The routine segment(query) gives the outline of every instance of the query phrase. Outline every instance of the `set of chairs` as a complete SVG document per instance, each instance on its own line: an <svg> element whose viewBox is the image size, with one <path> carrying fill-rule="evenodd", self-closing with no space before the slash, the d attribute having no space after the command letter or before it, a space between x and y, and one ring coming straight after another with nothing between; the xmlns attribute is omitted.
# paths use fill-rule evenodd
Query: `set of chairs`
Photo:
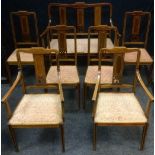
<svg viewBox="0 0 155 155"><path fill-rule="evenodd" d="M41 39L41 46L40 48L38 33L36 13L32 12L22 11L10 13L12 29L13 27L13 36L16 49L6 61L9 80L11 81L9 65L18 65L18 74L16 79L8 91L2 99L2 103L5 105L8 116L8 124L11 137L17 151L19 149L16 141L14 129L17 128L60 128L61 132L62 150L65 151L64 138L64 105L65 101L62 87L72 87L77 88L78 105L80 109L80 100L83 100L83 109L86 106L85 99L88 86L95 86L94 92L92 97L93 105L92 115L93 119L93 149L96 150L96 126L142 126L143 129L140 149L143 149L147 130L149 122L149 114L152 103L154 99L152 95L145 85L141 77L139 70L139 65L150 65L154 62L145 48L147 43L150 21L150 13L141 11L127 12L125 16L123 33L122 46L120 46L120 35L117 28L113 24L109 25L101 25L96 21L100 21L101 16L99 16L103 3L99 3L90 5L83 3L70 4L69 6L78 9L77 18L79 21L77 26L66 26L66 8L69 4L53 4L49 4L49 8L53 6L59 7L61 20L61 25L52 26L51 14L50 17L50 22L43 33L40 35ZM93 6L96 13L95 20L98 24L89 27L88 32L82 33L83 28L79 26L84 21L82 10L87 7L91 7ZM83 99L81 98L80 87L80 81L77 68L77 57L86 55L88 63L86 74L83 86ZM14 112L12 112L8 102L9 98L19 83L23 84L22 85L23 96ZM36 83L32 85L27 85L26 82L23 71L23 65L34 65L35 71ZM137 80L148 97L148 102L145 110L141 107L141 103L136 95ZM125 67L125 65L132 64L135 68L133 80L131 83L126 83L123 79L123 74ZM131 36L131 41L125 41L128 30L126 33L127 19L128 14L133 17L132 34L127 36L128 40ZM140 29L140 25L143 16L145 19L149 18L145 35L143 37L145 38L144 42L140 41L142 32L145 31ZM43 89L44 93L28 93L29 88L34 89ZM144 45L144 48L131 48L123 47L132 44ZM17 28L15 31L15 23L21 25L21 29ZM49 93L48 89L52 89L56 90L55 94L53 91ZM131 91L121 92L125 89L129 89ZM34 26L32 22L31 14L34 19ZM17 20L13 21L14 15ZM81 14L82 18L78 18ZM33 26L35 30L31 30ZM20 29L22 33L18 33ZM22 42L18 40L22 38ZM22 49L18 47L22 45ZM110 21L112 21L111 16L110 17ZM33 46L31 47L26 47L24 46ZM29 36L33 33L32 37Z"/></svg>

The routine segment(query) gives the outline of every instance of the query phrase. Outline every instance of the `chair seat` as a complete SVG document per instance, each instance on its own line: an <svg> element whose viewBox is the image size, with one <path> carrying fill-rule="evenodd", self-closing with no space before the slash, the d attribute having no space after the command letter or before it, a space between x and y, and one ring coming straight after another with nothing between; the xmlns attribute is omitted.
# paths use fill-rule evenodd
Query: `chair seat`
<svg viewBox="0 0 155 155"><path fill-rule="evenodd" d="M153 63L153 60L149 54L146 50L147 49L141 48L140 51L141 51L140 62L141 63L147 63L145 64L150 63L150 64ZM128 63L136 63L136 57L137 53L135 52L136 53L133 52L131 53L126 53L125 56L125 62Z"/></svg>
<svg viewBox="0 0 155 155"><path fill-rule="evenodd" d="M112 83L113 71L113 67L111 66L102 66L101 69L101 84L105 84L104 83L106 84L110 83L110 84ZM98 66L88 66L85 78L85 83L90 84L95 84L97 79L98 71Z"/></svg>
<svg viewBox="0 0 155 155"><path fill-rule="evenodd" d="M84 38L86 39L77 39L77 53L88 53L88 39ZM98 39L92 38L90 41L90 53L98 53ZM74 48L74 39L67 39L67 52L70 53L74 53L75 49ZM50 46L51 48L58 49L58 40L56 39L52 39L51 43L50 41ZM107 38L107 42L106 44L107 48L113 48L114 46L110 38Z"/></svg>
<svg viewBox="0 0 155 155"><path fill-rule="evenodd" d="M21 58L22 63L23 62L27 62L28 64L28 62L32 63L34 60L33 59L33 55L28 53L22 53L20 54ZM8 57L7 62L10 63L17 63L16 50L14 50L12 54Z"/></svg>
<svg viewBox="0 0 155 155"><path fill-rule="evenodd" d="M62 84L78 84L79 82L79 78L77 68L76 66L71 66L72 65L68 66L60 66L60 79ZM50 67L50 68L47 75L46 80L47 83L58 83L57 71L57 67L55 66L54 66Z"/></svg>
<svg viewBox="0 0 155 155"><path fill-rule="evenodd" d="M116 123L143 123L147 122L147 118L146 118L144 113L142 109L140 104L137 99L133 93L99 93L99 97L98 99L95 117L94 119L95 123L111 124L111 123L115 124Z"/></svg>
<svg viewBox="0 0 155 155"><path fill-rule="evenodd" d="M25 94L15 110L13 114L13 115L9 121L9 124L12 125L55 125L60 124L63 122L62 117L62 111L60 95L58 94Z"/></svg>

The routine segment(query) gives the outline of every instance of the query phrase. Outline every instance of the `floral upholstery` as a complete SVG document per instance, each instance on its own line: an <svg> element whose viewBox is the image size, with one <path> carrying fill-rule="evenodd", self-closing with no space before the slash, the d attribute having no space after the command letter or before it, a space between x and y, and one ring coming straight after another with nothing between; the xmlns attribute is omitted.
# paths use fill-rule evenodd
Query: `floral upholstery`
<svg viewBox="0 0 155 155"><path fill-rule="evenodd" d="M140 62L141 63L153 63L153 60L146 50L147 49L141 48L140 51L141 51ZM126 53L125 55L125 59L124 57L125 61L126 62L132 63L136 62L136 60L137 52L134 53L134 52L130 53Z"/></svg>
<svg viewBox="0 0 155 155"><path fill-rule="evenodd" d="M69 66L60 66L60 75L61 83L64 84L78 84L79 82L79 78L77 68L76 66L71 66L71 65ZM46 78L46 82L49 83L56 83L58 82L57 71L57 67L55 66L51 66L49 70Z"/></svg>
<svg viewBox="0 0 155 155"><path fill-rule="evenodd" d="M105 84L110 83L111 85L112 81L113 71L113 67L111 66L102 66L101 69L101 84L107 83ZM88 66L88 67L85 78L85 83L90 84L95 84L97 79L98 71L98 66Z"/></svg>
<svg viewBox="0 0 155 155"><path fill-rule="evenodd" d="M33 62L33 55L28 53L20 53L21 59L21 61L26 62ZM16 51L15 49L12 54L8 57L7 62L10 63L17 62Z"/></svg>
<svg viewBox="0 0 155 155"><path fill-rule="evenodd" d="M87 53L88 51L88 39L77 39L77 53ZM91 39L90 40L90 53L97 53L98 51L98 39L93 38ZM74 53L75 49L74 51L74 39L67 39L67 52L70 53ZM52 39L51 44L50 42L50 47L56 49L58 49L58 40L56 39ZM107 38L107 48L113 48L114 46L110 38Z"/></svg>
<svg viewBox="0 0 155 155"><path fill-rule="evenodd" d="M143 123L147 122L147 120L143 111L137 99L133 93L99 93L99 97L98 98L96 111L94 120L96 124L97 123L137 123Z"/></svg>
<svg viewBox="0 0 155 155"><path fill-rule="evenodd" d="M62 111L60 95L58 94L25 94L15 110L13 114L13 115L9 121L9 124L12 125L50 125L59 124L63 122L62 117Z"/></svg>

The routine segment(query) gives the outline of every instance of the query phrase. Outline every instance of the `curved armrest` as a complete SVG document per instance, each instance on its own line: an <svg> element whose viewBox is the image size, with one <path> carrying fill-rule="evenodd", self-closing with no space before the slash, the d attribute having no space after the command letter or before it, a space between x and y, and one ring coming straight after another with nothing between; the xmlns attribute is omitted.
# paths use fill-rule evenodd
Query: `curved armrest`
<svg viewBox="0 0 155 155"><path fill-rule="evenodd" d="M45 30L40 34L40 38L42 38L48 31L48 25Z"/></svg>
<svg viewBox="0 0 155 155"><path fill-rule="evenodd" d="M99 72L96 83L95 88L92 99L94 101L96 101L98 93L99 88L100 80L101 77L100 72Z"/></svg>
<svg viewBox="0 0 155 155"><path fill-rule="evenodd" d="M62 102L64 102L64 98L62 86L60 79L60 72L58 72L58 85L61 99Z"/></svg>
<svg viewBox="0 0 155 155"><path fill-rule="evenodd" d="M143 81L139 72L139 70L137 70L136 73L137 80L138 80L141 86L147 95L149 97L150 101L154 101L154 97L153 96L145 85Z"/></svg>
<svg viewBox="0 0 155 155"><path fill-rule="evenodd" d="M22 75L20 70L19 72L18 70L18 74L16 78L16 79L13 84L7 92L3 97L1 101L2 101L2 103L6 102L6 101L8 98L12 93L20 81L22 76L20 75Z"/></svg>

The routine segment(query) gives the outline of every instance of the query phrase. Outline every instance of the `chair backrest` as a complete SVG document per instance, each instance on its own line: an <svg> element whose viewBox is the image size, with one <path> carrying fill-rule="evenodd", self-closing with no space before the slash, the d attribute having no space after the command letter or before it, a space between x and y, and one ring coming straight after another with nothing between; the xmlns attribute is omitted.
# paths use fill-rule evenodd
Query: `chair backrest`
<svg viewBox="0 0 155 155"><path fill-rule="evenodd" d="M99 25L97 26L90 26L88 30L88 64L89 66L91 62L98 62L98 54L101 48L107 48L107 40L109 37L112 41L113 39L114 46L119 46L119 40L117 27L105 25ZM96 56L93 56L91 52L91 40L95 38L96 35L98 39L98 45L96 51L95 51L97 55ZM96 57L97 56L97 59Z"/></svg>
<svg viewBox="0 0 155 155"><path fill-rule="evenodd" d="M93 26L104 24L112 24L112 4L110 3L93 3L77 2L73 3L75 4L71 4L53 3L49 3L48 7L48 11L49 25L59 25L57 24L66 25L72 25L76 26L77 32L85 32L85 27L87 24L85 23L89 22L85 20L90 19L89 17L90 13L90 9L93 9L94 22L90 25L95 25ZM103 13L103 9L104 11L106 7L109 10L107 11L106 12L106 17L108 17L108 23L103 22L103 17L105 13ZM52 15L52 10L58 13L58 15L54 17L54 12ZM75 22L70 23L71 20ZM88 18L85 17L87 16Z"/></svg>
<svg viewBox="0 0 155 155"><path fill-rule="evenodd" d="M46 49L42 47L34 47L32 48L20 48L16 49L16 53L18 62L18 66L19 68L22 72L23 85L25 92L26 90L26 85L24 79L24 75L22 69L21 55L22 53L26 53L33 54L34 64L35 74L36 80L36 84L33 85L35 86L44 86L48 85L46 83L46 75L45 62L44 58L45 60L45 55L49 56L48 57L53 54L54 55L56 56L57 64L57 71L59 72L60 69L59 68L58 58L57 55L58 51L54 49Z"/></svg>
<svg viewBox="0 0 155 155"><path fill-rule="evenodd" d="M129 87L129 88L133 87L131 88L135 87L136 71L137 70L139 69L140 52L140 50L138 48L133 48L119 47L115 47L111 49L104 48L100 49L99 56L99 62L98 69L100 73L101 71L102 61L102 57L103 57L108 54L109 56L109 54L113 55L113 71L112 84L106 87L115 87L116 85L123 84L122 82L122 78L124 69L124 57L125 53L129 53L133 52L137 54L136 55L137 59L136 57L135 74L133 79L133 83L130 85L124 85L125 88Z"/></svg>
<svg viewBox="0 0 155 155"><path fill-rule="evenodd" d="M76 32L76 28L73 26L59 25L55 25L57 26L48 26L46 30L44 32L41 37L42 43L42 44L44 47L46 46L44 41L46 37L47 43L48 48L54 48L58 48L59 54L59 62L62 63L67 64L71 62L72 63L77 64L77 47ZM70 42L66 40L70 38L73 41L70 45ZM69 52L68 53L68 48L69 48L74 51ZM51 45L51 44L53 40L57 42L55 43ZM56 45L57 43L58 45L58 47L55 47ZM74 48L73 49L71 48L70 47L70 46ZM53 45L54 47L52 47Z"/></svg>
<svg viewBox="0 0 155 155"><path fill-rule="evenodd" d="M38 25L36 14L35 12L22 11L18 11L16 12L11 12L10 14L10 18L12 30L13 37L15 48L19 47L32 46L39 46L39 39L38 28L37 23Z"/></svg>
<svg viewBox="0 0 155 155"><path fill-rule="evenodd" d="M136 45L143 46L145 49L147 45L148 36L150 27L151 15L151 13L149 12L138 11L134 11L132 12L126 12L124 18L123 35L122 40L122 44L123 46Z"/></svg>

